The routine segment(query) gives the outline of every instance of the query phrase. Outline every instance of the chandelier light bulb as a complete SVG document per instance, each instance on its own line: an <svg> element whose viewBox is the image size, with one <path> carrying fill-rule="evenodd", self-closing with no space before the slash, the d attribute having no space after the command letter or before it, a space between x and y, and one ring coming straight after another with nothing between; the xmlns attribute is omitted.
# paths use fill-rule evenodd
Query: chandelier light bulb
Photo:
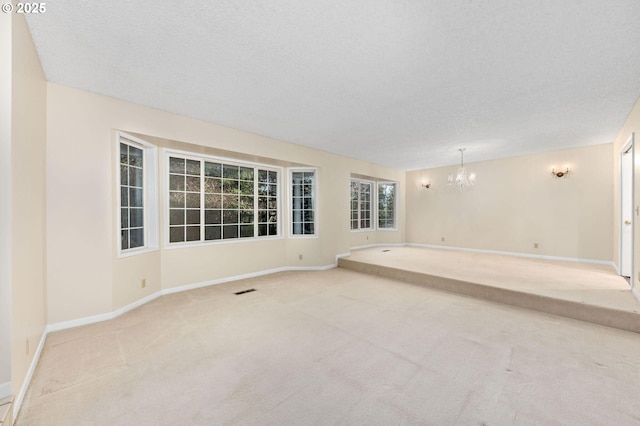
<svg viewBox="0 0 640 426"><path fill-rule="evenodd" d="M475 173L468 173L466 168L464 166L463 155L465 148L458 149L461 153L461 163L456 174L448 176L448 185L454 185L461 191L463 191L470 187L474 185L476 181L476 177Z"/></svg>

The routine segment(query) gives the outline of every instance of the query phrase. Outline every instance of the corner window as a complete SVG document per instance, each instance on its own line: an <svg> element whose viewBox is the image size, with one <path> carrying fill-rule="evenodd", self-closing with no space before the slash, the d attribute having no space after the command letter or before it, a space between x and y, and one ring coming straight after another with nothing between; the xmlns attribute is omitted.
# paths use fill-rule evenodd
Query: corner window
<svg viewBox="0 0 640 426"><path fill-rule="evenodd" d="M292 235L315 235L316 230L315 219L316 214L315 207L316 181L316 175L314 170L291 171L291 229Z"/></svg>
<svg viewBox="0 0 640 426"><path fill-rule="evenodd" d="M378 183L378 229L396 229L396 183Z"/></svg>
<svg viewBox="0 0 640 426"><path fill-rule="evenodd" d="M203 158L170 153L167 157L168 164L169 228L169 244L196 242L206 242L274 236L279 236L279 171L250 164L233 163L212 158Z"/></svg>
<svg viewBox="0 0 640 426"><path fill-rule="evenodd" d="M368 230L372 229L372 182L357 180L351 180L351 195L350 199L351 209L351 230Z"/></svg>
<svg viewBox="0 0 640 426"><path fill-rule="evenodd" d="M118 171L119 193L119 247L121 255L139 252L145 249L154 249L157 245L157 234L154 229L157 222L157 211L154 199L156 187L156 147L138 139L122 134L118 134L118 152L119 164Z"/></svg>

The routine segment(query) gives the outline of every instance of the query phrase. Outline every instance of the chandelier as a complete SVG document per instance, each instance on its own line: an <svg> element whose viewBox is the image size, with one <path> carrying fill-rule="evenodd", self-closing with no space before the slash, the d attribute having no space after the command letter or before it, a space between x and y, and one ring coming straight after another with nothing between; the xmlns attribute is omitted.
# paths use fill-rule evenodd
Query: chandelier
<svg viewBox="0 0 640 426"><path fill-rule="evenodd" d="M476 178L475 173L471 173L469 174L464 166L463 157L465 148L459 149L461 156L461 163L456 174L454 176L453 174L448 176L448 185L455 185L461 192L468 188L475 184Z"/></svg>

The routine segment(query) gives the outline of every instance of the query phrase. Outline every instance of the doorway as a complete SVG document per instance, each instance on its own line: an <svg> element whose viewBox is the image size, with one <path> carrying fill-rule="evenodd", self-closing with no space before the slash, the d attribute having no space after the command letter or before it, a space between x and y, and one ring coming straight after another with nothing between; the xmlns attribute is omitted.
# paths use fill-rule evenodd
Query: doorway
<svg viewBox="0 0 640 426"><path fill-rule="evenodd" d="M620 164L621 176L620 187L621 188L620 201L620 275L624 277L631 278L633 273L633 233L634 226L633 222L634 214L633 186L634 182L634 135L633 132L621 150Z"/></svg>

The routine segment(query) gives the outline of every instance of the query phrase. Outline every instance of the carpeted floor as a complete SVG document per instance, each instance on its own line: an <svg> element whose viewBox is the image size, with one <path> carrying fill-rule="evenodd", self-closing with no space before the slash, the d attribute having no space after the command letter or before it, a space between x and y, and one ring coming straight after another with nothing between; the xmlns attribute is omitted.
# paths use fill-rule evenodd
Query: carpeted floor
<svg viewBox="0 0 640 426"><path fill-rule="evenodd" d="M337 268L328 271L283 273L165 296L113 320L50 334L16 425L274 425L519 424L640 425L640 338L638 334L471 298ZM258 290L240 295L233 293L250 288Z"/></svg>

